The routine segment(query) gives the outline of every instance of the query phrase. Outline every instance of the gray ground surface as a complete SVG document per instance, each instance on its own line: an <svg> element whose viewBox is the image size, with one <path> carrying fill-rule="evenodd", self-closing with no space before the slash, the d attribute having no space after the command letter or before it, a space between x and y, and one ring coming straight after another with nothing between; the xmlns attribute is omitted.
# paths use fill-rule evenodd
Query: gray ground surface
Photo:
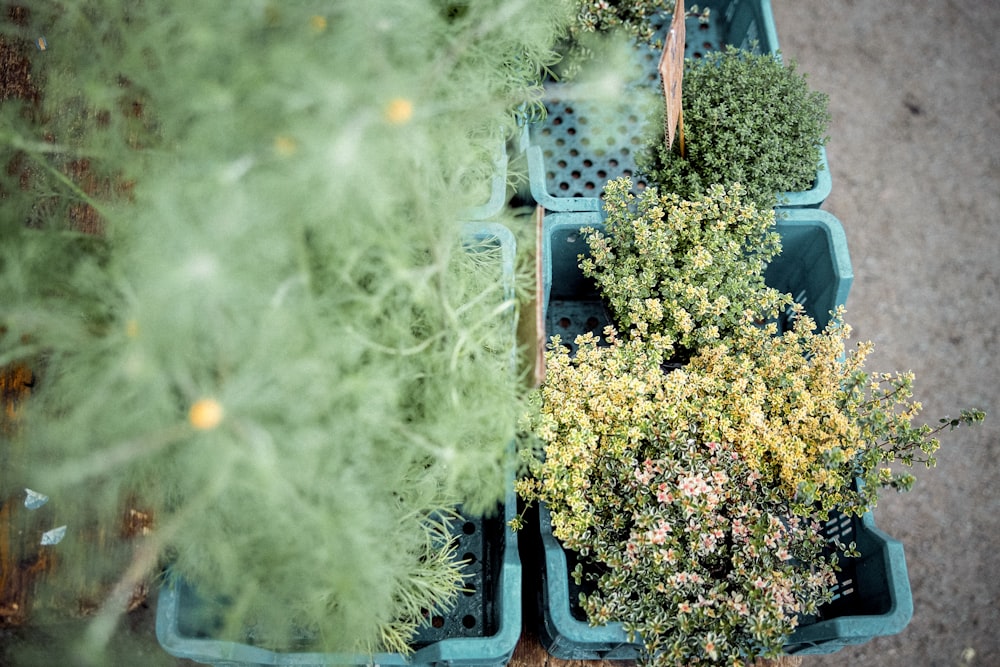
<svg viewBox="0 0 1000 667"><path fill-rule="evenodd" d="M868 367L883 370L913 370L927 419L979 406L992 414L980 429L954 432L944 439L937 469L923 471L912 494L886 496L874 513L878 526L905 544L915 609L913 620L902 634L804 661L804 666L1000 666L1000 496L997 457L1000 447L1000 101L1000 3L947 0L772 0L779 41L786 56L796 59L814 87L829 94L833 120L828 148L834 190L823 207L839 218L846 230L856 279L846 306L857 339L870 339L877 345Z"/></svg>

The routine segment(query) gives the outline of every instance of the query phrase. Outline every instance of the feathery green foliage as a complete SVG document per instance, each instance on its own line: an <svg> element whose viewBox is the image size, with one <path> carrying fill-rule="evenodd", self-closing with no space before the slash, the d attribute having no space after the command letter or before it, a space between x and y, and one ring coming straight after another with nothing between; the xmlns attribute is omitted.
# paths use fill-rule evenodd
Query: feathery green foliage
<svg viewBox="0 0 1000 667"><path fill-rule="evenodd" d="M3 496L26 485L49 493L54 519L69 526L51 596L66 601L114 581L127 584L129 563L145 571L162 555L205 596L230 599L232 637L252 626L255 643L282 648L300 644L305 633L312 648L353 651L402 650L422 611L445 608L461 587L461 571L445 539L454 507L486 512L503 498L520 389L511 369L513 303L504 247L489 233L469 236L462 212L487 200L495 155L517 122L515 109L536 99L538 79L564 23L564 6L535 0L471 2L389 0L361 3L251 1L239 4L90 0L79 3L38 3L23 34L46 34L49 48L34 59L45 97L26 111L7 103L0 114L3 154L24 167L7 174L0 277L6 291L0 317L0 363L27 359L40 370L36 395L27 403L18 446L4 463ZM140 550L117 539L122 513L131 506L152 515L155 526ZM100 236L79 233L72 212L99 211ZM102 619L119 611L110 599Z"/></svg>

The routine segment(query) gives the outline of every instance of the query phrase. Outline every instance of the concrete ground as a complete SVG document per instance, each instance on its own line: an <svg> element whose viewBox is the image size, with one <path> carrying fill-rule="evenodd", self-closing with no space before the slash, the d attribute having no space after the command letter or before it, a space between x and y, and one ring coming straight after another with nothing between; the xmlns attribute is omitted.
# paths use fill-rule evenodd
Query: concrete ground
<svg viewBox="0 0 1000 667"><path fill-rule="evenodd" d="M962 407L980 407L990 413L982 427L945 434L936 470L918 470L918 484L910 494L887 495L874 513L878 526L904 543L916 611L906 631L828 656L805 659L803 666L955 667L1000 665L1000 427L1000 93L1000 3L947 0L771 0L782 52L798 61L813 87L829 94L833 120L827 149L834 189L823 207L839 218L846 229L855 277L846 310L857 340L871 339L877 346L867 365L873 370L912 370L916 375L915 394L923 403L926 420L957 414Z"/></svg>

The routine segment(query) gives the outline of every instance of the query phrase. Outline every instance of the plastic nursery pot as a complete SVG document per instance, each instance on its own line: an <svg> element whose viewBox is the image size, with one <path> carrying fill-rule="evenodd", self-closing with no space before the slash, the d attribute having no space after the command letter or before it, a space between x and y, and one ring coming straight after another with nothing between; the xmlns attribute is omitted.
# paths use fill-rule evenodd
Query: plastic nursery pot
<svg viewBox="0 0 1000 667"><path fill-rule="evenodd" d="M606 181L636 174L635 152L641 149L648 136L647 115L636 108L638 96L626 94L624 101L596 101L593 94L572 85L546 84L544 103L547 111L545 119L527 126L521 136L521 147L526 153L529 169L529 181L532 198L548 211L601 211L600 196ZM710 0L697 6L710 9L711 20L705 27L695 18L687 19L685 55L691 58L731 45L756 52L777 53L779 48L769 0ZM811 189L800 192L778 193L778 206L792 208L807 207L818 208L830 193L832 185L825 149L821 149L821 166ZM630 89L643 88L659 95L658 50L647 46L636 46L635 57L639 64L640 78L628 84ZM669 27L670 13L666 12L655 19L654 24L661 39ZM646 185L637 179L636 188L640 190Z"/></svg>
<svg viewBox="0 0 1000 667"><path fill-rule="evenodd" d="M156 621L156 634L161 647L171 655L218 667L302 667L336 665L387 665L467 667L501 667L509 662L519 639L522 626L521 567L516 534L508 527L516 512L516 499L511 478L503 505L493 517L467 516L454 535L456 557L466 561L464 589L454 608L445 614L431 617L411 642L412 654L382 653L371 655L301 651L276 651L253 645L249 637L243 642L218 639L223 608L219 602L207 600L179 577L169 574L159 594ZM465 237L477 247L484 243L495 243L500 247L504 286L509 300L514 298L515 239L509 229L497 223L468 223ZM516 362L516 348L512 345L510 359L512 373ZM511 329L517 326L511 310Z"/></svg>
<svg viewBox="0 0 1000 667"><path fill-rule="evenodd" d="M468 575L465 586L474 593L461 595L455 608L445 615L433 617L412 641L413 654L383 653L372 655L308 652L278 652L245 643L216 639L212 634L218 625L217 607L198 596L197 592L177 578L169 577L160 592L157 608L156 631L161 647L173 656L219 667L317 667L329 665L388 665L470 667L501 667L509 662L521 633L521 569L516 536L506 523L514 517L516 503L512 491L506 499L502 512L492 518L468 517L456 536L458 555L474 562L466 566Z"/></svg>

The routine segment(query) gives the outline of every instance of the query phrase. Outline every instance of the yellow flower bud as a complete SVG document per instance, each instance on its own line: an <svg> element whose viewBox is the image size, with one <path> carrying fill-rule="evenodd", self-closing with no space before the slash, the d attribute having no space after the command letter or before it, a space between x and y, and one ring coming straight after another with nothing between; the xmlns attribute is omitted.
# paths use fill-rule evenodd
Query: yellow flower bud
<svg viewBox="0 0 1000 667"><path fill-rule="evenodd" d="M293 138L286 136L279 136L275 138L274 145L274 151L283 157L288 157L294 154L297 150L298 144Z"/></svg>
<svg viewBox="0 0 1000 667"><path fill-rule="evenodd" d="M310 18L310 25L312 29L315 33L319 33L325 31L327 25L327 21L325 17L317 15Z"/></svg>
<svg viewBox="0 0 1000 667"><path fill-rule="evenodd" d="M197 400L190 408L188 418L191 425L198 430L210 430L215 428L222 420L224 411L221 405L215 400L210 398Z"/></svg>
<svg viewBox="0 0 1000 667"><path fill-rule="evenodd" d="M385 117L388 122L397 125L405 124L412 118L413 112L413 105L410 100L403 98L394 98L387 106L385 110Z"/></svg>

